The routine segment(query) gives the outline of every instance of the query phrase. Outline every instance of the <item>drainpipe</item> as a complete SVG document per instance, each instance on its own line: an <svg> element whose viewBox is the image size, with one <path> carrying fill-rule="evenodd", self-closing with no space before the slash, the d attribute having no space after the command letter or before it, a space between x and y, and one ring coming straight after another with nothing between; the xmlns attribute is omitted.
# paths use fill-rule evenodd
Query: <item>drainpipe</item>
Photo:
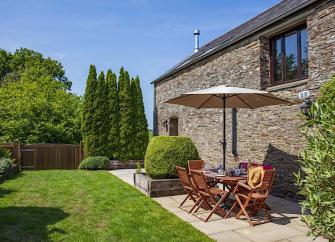
<svg viewBox="0 0 335 242"><path fill-rule="evenodd" d="M236 108L232 108L232 154L236 157L238 156L237 145L237 110Z"/></svg>
<svg viewBox="0 0 335 242"><path fill-rule="evenodd" d="M153 107L154 107L153 114L153 136L157 136L158 134L158 115L157 111L156 98L156 85L154 85L154 90Z"/></svg>

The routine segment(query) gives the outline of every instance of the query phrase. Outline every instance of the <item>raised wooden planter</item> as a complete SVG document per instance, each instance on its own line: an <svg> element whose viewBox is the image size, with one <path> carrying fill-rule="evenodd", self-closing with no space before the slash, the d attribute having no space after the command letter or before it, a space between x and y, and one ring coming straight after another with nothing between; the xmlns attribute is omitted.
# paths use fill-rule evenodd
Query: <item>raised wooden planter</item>
<svg viewBox="0 0 335 242"><path fill-rule="evenodd" d="M142 160L139 161L135 160L130 160L126 162L122 162L118 160L111 160L109 169L113 170L118 169L133 169L137 168L137 163L140 162L142 168L144 165L144 161Z"/></svg>
<svg viewBox="0 0 335 242"><path fill-rule="evenodd" d="M181 183L179 179L154 179L150 177L145 173L136 174L135 172L134 177L134 186L146 194L150 197L157 197L170 196L184 194L185 192Z"/></svg>
<svg viewBox="0 0 335 242"><path fill-rule="evenodd" d="M12 167L5 172L0 174L0 183L4 182L7 179L13 176L17 173L19 172L19 166L16 164L15 163Z"/></svg>

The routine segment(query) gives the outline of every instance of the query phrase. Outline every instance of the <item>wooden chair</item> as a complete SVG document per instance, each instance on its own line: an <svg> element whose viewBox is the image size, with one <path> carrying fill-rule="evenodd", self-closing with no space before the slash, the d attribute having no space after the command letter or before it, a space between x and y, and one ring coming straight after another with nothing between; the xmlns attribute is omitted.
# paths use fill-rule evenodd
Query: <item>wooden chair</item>
<svg viewBox="0 0 335 242"><path fill-rule="evenodd" d="M271 221L270 212L269 214L270 208L265 202L268 197L271 190L275 173L275 169L269 170L264 170L264 176L262 180L262 185L255 189L251 188L248 184L240 182L238 183L233 192L236 200L232 207L226 215L225 217L226 219L233 210L234 210L237 205L239 205L240 209L238 213L234 217L239 218L243 213L246 218L251 226L266 223ZM260 210L264 210L265 214L265 219L260 221L252 221L250 217L256 215Z"/></svg>
<svg viewBox="0 0 335 242"><path fill-rule="evenodd" d="M204 167L204 160L188 160L188 164L189 172L191 172L191 170L202 170Z"/></svg>
<svg viewBox="0 0 335 242"><path fill-rule="evenodd" d="M186 197L178 207L189 213L191 213L194 209L196 207L200 204L202 199L201 198L196 189L191 181L188 171L184 168L182 167L176 166L176 170L179 178L180 178L180 182L181 182L187 195ZM188 210L183 206L184 204L187 200L191 200L195 203L194 204L190 210Z"/></svg>
<svg viewBox="0 0 335 242"><path fill-rule="evenodd" d="M211 210L208 216L204 219L200 217L195 214L197 217L206 222L210 219L214 212L215 213L225 218L226 212L220 207L228 196L228 192L222 189L209 186L204 175L202 171L196 170L191 169L191 176L194 182L196 188L202 200L198 207L197 208L194 213L196 213L200 207L207 207Z"/></svg>
<svg viewBox="0 0 335 242"><path fill-rule="evenodd" d="M191 169L194 170L201 170L203 169L205 164L204 160L188 160L188 164L189 172L190 174ZM212 187L216 186L217 182L213 179L211 178L207 178L206 180L210 187Z"/></svg>

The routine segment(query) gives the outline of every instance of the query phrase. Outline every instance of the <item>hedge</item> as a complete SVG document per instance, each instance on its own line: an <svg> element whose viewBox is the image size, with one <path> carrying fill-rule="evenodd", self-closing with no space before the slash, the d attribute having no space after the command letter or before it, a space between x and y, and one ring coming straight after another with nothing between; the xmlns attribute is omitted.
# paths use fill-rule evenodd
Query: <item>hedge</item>
<svg viewBox="0 0 335 242"><path fill-rule="evenodd" d="M321 236L331 241L335 241L335 166L335 88L335 75L331 80L324 85L320 90L320 95L310 109L309 117L303 127L303 132L307 141L306 147L301 152L301 163L302 172L297 174L297 183L300 188L300 192L305 198L301 203L302 207L303 221L306 222L310 229L309 234L315 236Z"/></svg>
<svg viewBox="0 0 335 242"><path fill-rule="evenodd" d="M0 174L5 172L12 167L13 163L13 161L9 158L2 157L1 159L0 157Z"/></svg>
<svg viewBox="0 0 335 242"><path fill-rule="evenodd" d="M176 166L187 167L188 160L192 160L199 159L199 155L197 150L191 139L186 137L166 136L157 136L152 138L147 148L145 159L145 169L148 175L154 178L177 178Z"/></svg>
<svg viewBox="0 0 335 242"><path fill-rule="evenodd" d="M90 156L92 157L85 158L79 165L78 169L96 170L101 169L108 169L109 167L109 160L107 157L101 156Z"/></svg>

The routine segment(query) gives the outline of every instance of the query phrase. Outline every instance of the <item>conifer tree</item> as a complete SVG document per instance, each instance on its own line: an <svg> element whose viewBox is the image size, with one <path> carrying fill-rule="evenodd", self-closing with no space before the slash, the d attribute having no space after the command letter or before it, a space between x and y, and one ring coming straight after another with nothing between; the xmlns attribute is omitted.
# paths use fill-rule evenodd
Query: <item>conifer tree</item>
<svg viewBox="0 0 335 242"><path fill-rule="evenodd" d="M120 139L119 160L126 161L133 158L132 139L133 132L132 119L132 102L130 94L130 79L129 75L127 71L126 72L122 66L120 70L119 81L119 99L120 121Z"/></svg>
<svg viewBox="0 0 335 242"><path fill-rule="evenodd" d="M131 88L132 92L133 106L133 120L134 126L133 145L134 159L138 159L140 160L144 159L145 152L149 141L148 125L146 119L144 105L142 93L140 85L140 80L138 76L134 79L132 79Z"/></svg>
<svg viewBox="0 0 335 242"><path fill-rule="evenodd" d="M108 117L109 127L108 137L109 151L109 158L118 158L119 150L119 136L120 138L119 129L119 102L118 98L117 81L116 75L110 70L108 70L106 76L106 81L108 93L108 107L109 113Z"/></svg>
<svg viewBox="0 0 335 242"><path fill-rule="evenodd" d="M96 69L94 65L90 65L89 72L87 79L86 86L83 103L82 116L82 124L81 126L84 143L85 154L90 157L93 153L93 144L92 146L93 138L93 130L94 108L94 102L95 92L97 85L97 76Z"/></svg>
<svg viewBox="0 0 335 242"><path fill-rule="evenodd" d="M92 144L93 148L92 155L99 156L108 156L109 149L108 140L109 127L108 112L109 114L108 105L108 98L107 87L104 74L105 73L101 72L98 78L93 107L94 107L93 134L93 139Z"/></svg>

